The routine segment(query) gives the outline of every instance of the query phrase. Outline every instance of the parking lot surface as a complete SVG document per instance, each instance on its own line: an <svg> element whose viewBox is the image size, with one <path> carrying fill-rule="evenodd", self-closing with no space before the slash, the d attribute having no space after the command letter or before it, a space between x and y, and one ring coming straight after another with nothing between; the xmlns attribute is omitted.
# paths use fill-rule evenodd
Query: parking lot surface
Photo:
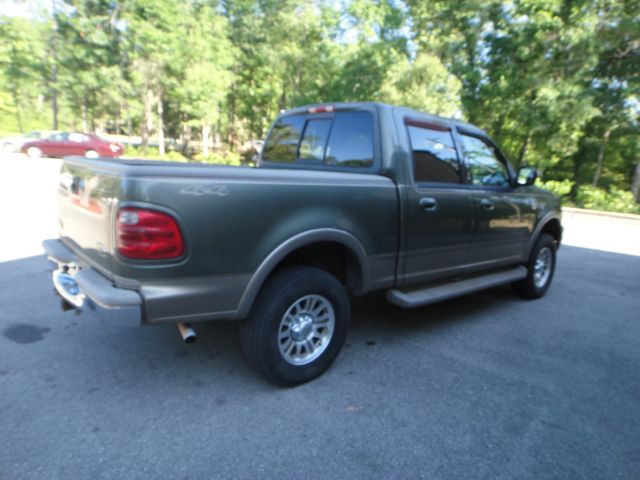
<svg viewBox="0 0 640 480"><path fill-rule="evenodd" d="M233 323L211 323L198 328L199 342L184 346L174 326L140 328L125 311L111 317L90 313L61 312L52 290L47 262L38 249L42 237L55 234L55 160L32 161L18 156L0 157L0 210L5 221L0 242L0 479L259 478L500 478L535 479L554 478L633 479L640 470L640 256L577 246L581 236L568 232L573 244L560 248L556 278L546 297L536 301L521 300L505 286L415 310L404 310L388 305L380 294L354 300L352 324L347 343L334 366L318 380L293 389L274 388L248 367L239 352Z"/></svg>

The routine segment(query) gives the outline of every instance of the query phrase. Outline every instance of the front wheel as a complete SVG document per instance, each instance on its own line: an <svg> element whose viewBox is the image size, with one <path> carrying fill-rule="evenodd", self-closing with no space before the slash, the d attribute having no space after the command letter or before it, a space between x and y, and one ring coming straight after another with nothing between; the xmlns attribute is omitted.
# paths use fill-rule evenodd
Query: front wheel
<svg viewBox="0 0 640 480"><path fill-rule="evenodd" d="M537 240L532 250L530 258L526 266L528 271L527 276L523 279L512 284L514 291L521 296L528 299L536 299L542 297L548 289L552 281L555 270L556 260L556 242L549 234L541 234Z"/></svg>
<svg viewBox="0 0 640 480"><path fill-rule="evenodd" d="M240 327L240 338L243 351L253 365L270 380L280 385L291 386L307 382L321 375L333 362L344 344L350 318L349 300L344 288L334 276L322 270L309 267L295 267L282 270L269 279L258 296L248 318Z"/></svg>
<svg viewBox="0 0 640 480"><path fill-rule="evenodd" d="M32 158L40 158L42 155L42 150L37 147L29 147L26 152L29 157Z"/></svg>
<svg viewBox="0 0 640 480"><path fill-rule="evenodd" d="M96 159L100 156L98 152L94 150L89 150L85 152L85 157L91 159Z"/></svg>

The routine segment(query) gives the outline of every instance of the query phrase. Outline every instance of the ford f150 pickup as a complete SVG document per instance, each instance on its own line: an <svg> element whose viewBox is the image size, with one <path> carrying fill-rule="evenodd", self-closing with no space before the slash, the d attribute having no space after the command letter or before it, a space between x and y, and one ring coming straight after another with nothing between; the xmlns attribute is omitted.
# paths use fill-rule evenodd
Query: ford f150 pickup
<svg viewBox="0 0 640 480"><path fill-rule="evenodd" d="M486 133L476 126L378 102L305 106L283 112L271 127L256 168L132 160L65 158L61 172L59 190L60 238L44 241L47 256L57 264L52 280L66 307L134 308L143 324L177 324L186 341L195 337L190 323L214 320L239 320L241 347L254 366L276 384L293 385L309 381L327 370L344 344L350 317L350 296L383 289L389 302L402 307L415 307L509 282L517 293L529 299L543 296L551 283L562 232L559 199L535 186L536 169L524 166L516 172Z"/></svg>

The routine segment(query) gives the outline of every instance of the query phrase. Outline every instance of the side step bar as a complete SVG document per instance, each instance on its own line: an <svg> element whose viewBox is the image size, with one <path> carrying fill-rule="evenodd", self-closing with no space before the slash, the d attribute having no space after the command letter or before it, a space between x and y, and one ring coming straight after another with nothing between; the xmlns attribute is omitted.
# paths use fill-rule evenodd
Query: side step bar
<svg viewBox="0 0 640 480"><path fill-rule="evenodd" d="M509 270L438 285L432 286L422 289L411 289L407 290L393 289L387 291L386 298L391 303L404 308L411 308L425 305L500 285L525 278L527 274L527 270L523 265Z"/></svg>

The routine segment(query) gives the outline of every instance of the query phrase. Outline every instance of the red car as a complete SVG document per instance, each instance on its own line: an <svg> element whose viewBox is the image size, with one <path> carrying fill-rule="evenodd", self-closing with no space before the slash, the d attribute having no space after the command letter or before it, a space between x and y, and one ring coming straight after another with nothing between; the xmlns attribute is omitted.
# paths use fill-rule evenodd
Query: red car
<svg viewBox="0 0 640 480"><path fill-rule="evenodd" d="M88 158L109 157L116 157L121 156L124 152L124 147L121 143L110 142L90 134L61 132L63 133L57 133L48 138L29 142L24 144L21 149L22 152L33 158L38 158L42 156L59 157L75 155L81 155Z"/></svg>

